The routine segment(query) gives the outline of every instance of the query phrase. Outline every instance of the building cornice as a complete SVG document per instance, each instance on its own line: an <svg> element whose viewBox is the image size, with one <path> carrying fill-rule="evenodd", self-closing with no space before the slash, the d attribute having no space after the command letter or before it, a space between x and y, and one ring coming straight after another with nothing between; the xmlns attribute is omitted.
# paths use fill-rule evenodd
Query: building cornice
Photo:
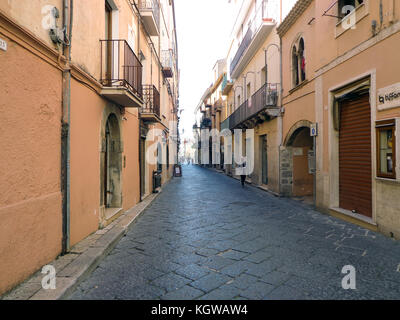
<svg viewBox="0 0 400 320"><path fill-rule="evenodd" d="M286 33L297 20L304 12L309 6L312 2L314 0L298 0L295 5L284 20L279 26L277 29L277 32L280 37L284 36Z"/></svg>
<svg viewBox="0 0 400 320"><path fill-rule="evenodd" d="M0 33L9 38L13 41L17 43L27 50L34 54L41 59L45 61L58 69L63 70L66 60L64 56L60 54L60 52L50 46L26 28L22 26L16 21L10 17L6 15L7 14L0 9Z"/></svg>

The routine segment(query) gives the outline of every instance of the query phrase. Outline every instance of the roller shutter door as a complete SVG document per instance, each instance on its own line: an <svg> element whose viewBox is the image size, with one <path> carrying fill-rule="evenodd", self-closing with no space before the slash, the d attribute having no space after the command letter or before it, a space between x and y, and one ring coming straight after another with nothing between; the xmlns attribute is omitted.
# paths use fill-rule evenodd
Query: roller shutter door
<svg viewBox="0 0 400 320"><path fill-rule="evenodd" d="M371 144L371 113L369 99L369 94L365 94L355 99L347 100L340 102L340 122L339 145L339 187L340 207L368 217L372 217L372 167Z"/></svg>

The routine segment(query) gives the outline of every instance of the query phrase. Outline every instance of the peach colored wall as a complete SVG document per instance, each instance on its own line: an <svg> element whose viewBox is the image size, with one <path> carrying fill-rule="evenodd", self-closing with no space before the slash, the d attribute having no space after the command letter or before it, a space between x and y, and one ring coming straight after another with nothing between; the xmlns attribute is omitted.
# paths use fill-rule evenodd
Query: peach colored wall
<svg viewBox="0 0 400 320"><path fill-rule="evenodd" d="M97 230L100 220L100 128L102 118L102 113L105 106L105 101L94 92L72 79L71 84L71 157L70 163L71 173L71 214L70 212L71 246L72 246L90 234Z"/></svg>
<svg viewBox="0 0 400 320"><path fill-rule="evenodd" d="M2 154L0 161L0 293L6 291L56 257L61 249L62 223L60 183L61 99L62 76L61 72L6 37L0 32L0 37L8 42L8 51L0 51L0 93L0 147Z"/></svg>
<svg viewBox="0 0 400 320"><path fill-rule="evenodd" d="M100 221L100 191L100 160L101 126L105 125L103 121L103 112L110 103L103 99L96 93L74 80L72 84L71 141L71 245L75 244L98 229ZM139 132L137 111L128 109L123 116L127 119L121 122L120 130L124 148L122 156L122 180L123 209L127 210L137 204L140 200L139 155L138 136Z"/></svg>
<svg viewBox="0 0 400 320"><path fill-rule="evenodd" d="M8 16L16 20L24 27L29 30L51 47L54 46L49 36L49 30L43 28L42 21L48 21L47 17L48 13L46 6L53 6L57 7L60 13L60 18L57 22L57 26L61 28L62 22L62 0L2 0L0 3L0 10L4 12Z"/></svg>
<svg viewBox="0 0 400 320"><path fill-rule="evenodd" d="M363 15L359 14L360 21L357 22L355 29L348 29L344 32L340 24L338 30L342 32L339 36L335 36L336 25L338 24L338 19L326 17L322 17L322 13L331 5L332 1L328 0L313 1L310 7L315 6L315 14L316 22L314 22L318 27L318 32L315 32L315 38L318 43L323 43L324 45L319 47L318 54L318 59L316 59L316 70L360 44L372 37L371 25L373 20L378 22L377 30L379 31L380 27L379 6L381 1L368 0L364 0L367 15ZM387 28L394 22L398 21L400 17L400 6L394 5L397 0L382 0L383 16L383 21L382 28ZM337 14L337 6L333 6L332 13ZM304 17L300 18L306 22L307 19ZM394 19L391 17L394 11Z"/></svg>
<svg viewBox="0 0 400 320"><path fill-rule="evenodd" d="M126 113L127 121L122 121L123 129L123 133L124 149L123 158L126 157L126 163L125 168L123 165L123 209L128 210L139 202L140 202L140 187L139 154L139 122L137 116Z"/></svg>
<svg viewBox="0 0 400 320"><path fill-rule="evenodd" d="M356 29L341 30L337 19L321 16L331 3L330 0L312 1L312 3L283 37L283 71L285 95L284 136L294 123L304 119L314 122L319 121L320 135L317 139L317 151L322 159L322 164L317 172L317 201L319 206L330 209L333 199L336 199L336 177L332 173L337 161L330 162L336 151L332 151L332 146L335 133L330 125L332 108L331 90L349 84L363 76L371 74L371 98L376 97L376 90L398 83L398 76L400 69L396 52L400 51L400 26L399 22L400 12L400 7L390 0L382 0L383 22L381 28L379 16L379 2L368 0L356 11L359 15ZM399 181L388 181L380 179L374 179L377 173L373 172L374 221L378 224L378 229L387 234L393 232L396 238L400 237L400 224L398 220L398 211L399 203L396 197L399 190ZM289 92L292 88L290 52L293 41L300 32L304 36L306 49L306 70L308 83L297 89ZM400 106L383 112L372 109L372 119L390 119L400 117ZM372 19L378 21L378 35L374 37L371 30ZM375 147L374 143L371 152L375 166L376 164ZM375 136L375 129L372 122L371 127L371 136ZM383 35L394 31L397 32L384 39ZM373 108L377 101L371 101ZM336 5L331 13L336 13ZM316 18L310 25L311 18Z"/></svg>
<svg viewBox="0 0 400 320"><path fill-rule="evenodd" d="M400 70L398 66L397 57L393 52L400 50L400 33L397 34L373 47L359 54L355 57L343 63L330 71L323 74L324 91L323 94L323 104L326 106L330 104L329 97L329 89L350 80L371 70L376 70L377 78L377 89L383 88L398 82L398 74ZM371 110L376 114L377 120L387 119L400 116L400 109L390 109L383 111ZM326 130L324 134L324 152L328 152L329 148L328 139L330 133ZM324 158L324 170L327 171L329 167L329 157ZM324 110L325 120L329 115L330 110ZM366 63L369 61L374 61L374 64Z"/></svg>

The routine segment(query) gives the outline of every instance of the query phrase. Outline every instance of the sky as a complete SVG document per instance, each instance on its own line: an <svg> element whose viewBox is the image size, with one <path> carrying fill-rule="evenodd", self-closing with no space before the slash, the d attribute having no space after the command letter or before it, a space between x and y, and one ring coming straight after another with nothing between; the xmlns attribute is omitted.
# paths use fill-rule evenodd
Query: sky
<svg viewBox="0 0 400 320"><path fill-rule="evenodd" d="M181 117L181 130L184 129L184 136L191 136L194 119L194 111L202 96L205 91L212 83L212 69L217 60L225 58L228 51L229 41L235 18L230 12L231 5L228 4L228 0L175 0L176 19L178 42L179 58L180 80L180 108L184 110Z"/></svg>
<svg viewBox="0 0 400 320"><path fill-rule="evenodd" d="M212 69L217 60L226 58L229 48L232 30L237 17L234 13L234 6L226 0L175 0L176 19L178 42L179 58L180 80L180 108L183 111L181 115L180 128L183 138L187 137L192 138L192 128L195 121L194 111L205 91L212 83ZM283 3L283 11L284 17L290 10L297 0L285 0Z"/></svg>

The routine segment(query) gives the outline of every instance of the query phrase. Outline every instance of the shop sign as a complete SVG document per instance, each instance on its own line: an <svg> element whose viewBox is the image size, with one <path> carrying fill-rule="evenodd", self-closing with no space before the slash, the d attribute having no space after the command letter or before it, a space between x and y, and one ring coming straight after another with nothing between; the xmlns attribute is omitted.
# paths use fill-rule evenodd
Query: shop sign
<svg viewBox="0 0 400 320"><path fill-rule="evenodd" d="M398 107L400 106L400 83L398 83L379 90L378 91L378 110L383 110Z"/></svg>

